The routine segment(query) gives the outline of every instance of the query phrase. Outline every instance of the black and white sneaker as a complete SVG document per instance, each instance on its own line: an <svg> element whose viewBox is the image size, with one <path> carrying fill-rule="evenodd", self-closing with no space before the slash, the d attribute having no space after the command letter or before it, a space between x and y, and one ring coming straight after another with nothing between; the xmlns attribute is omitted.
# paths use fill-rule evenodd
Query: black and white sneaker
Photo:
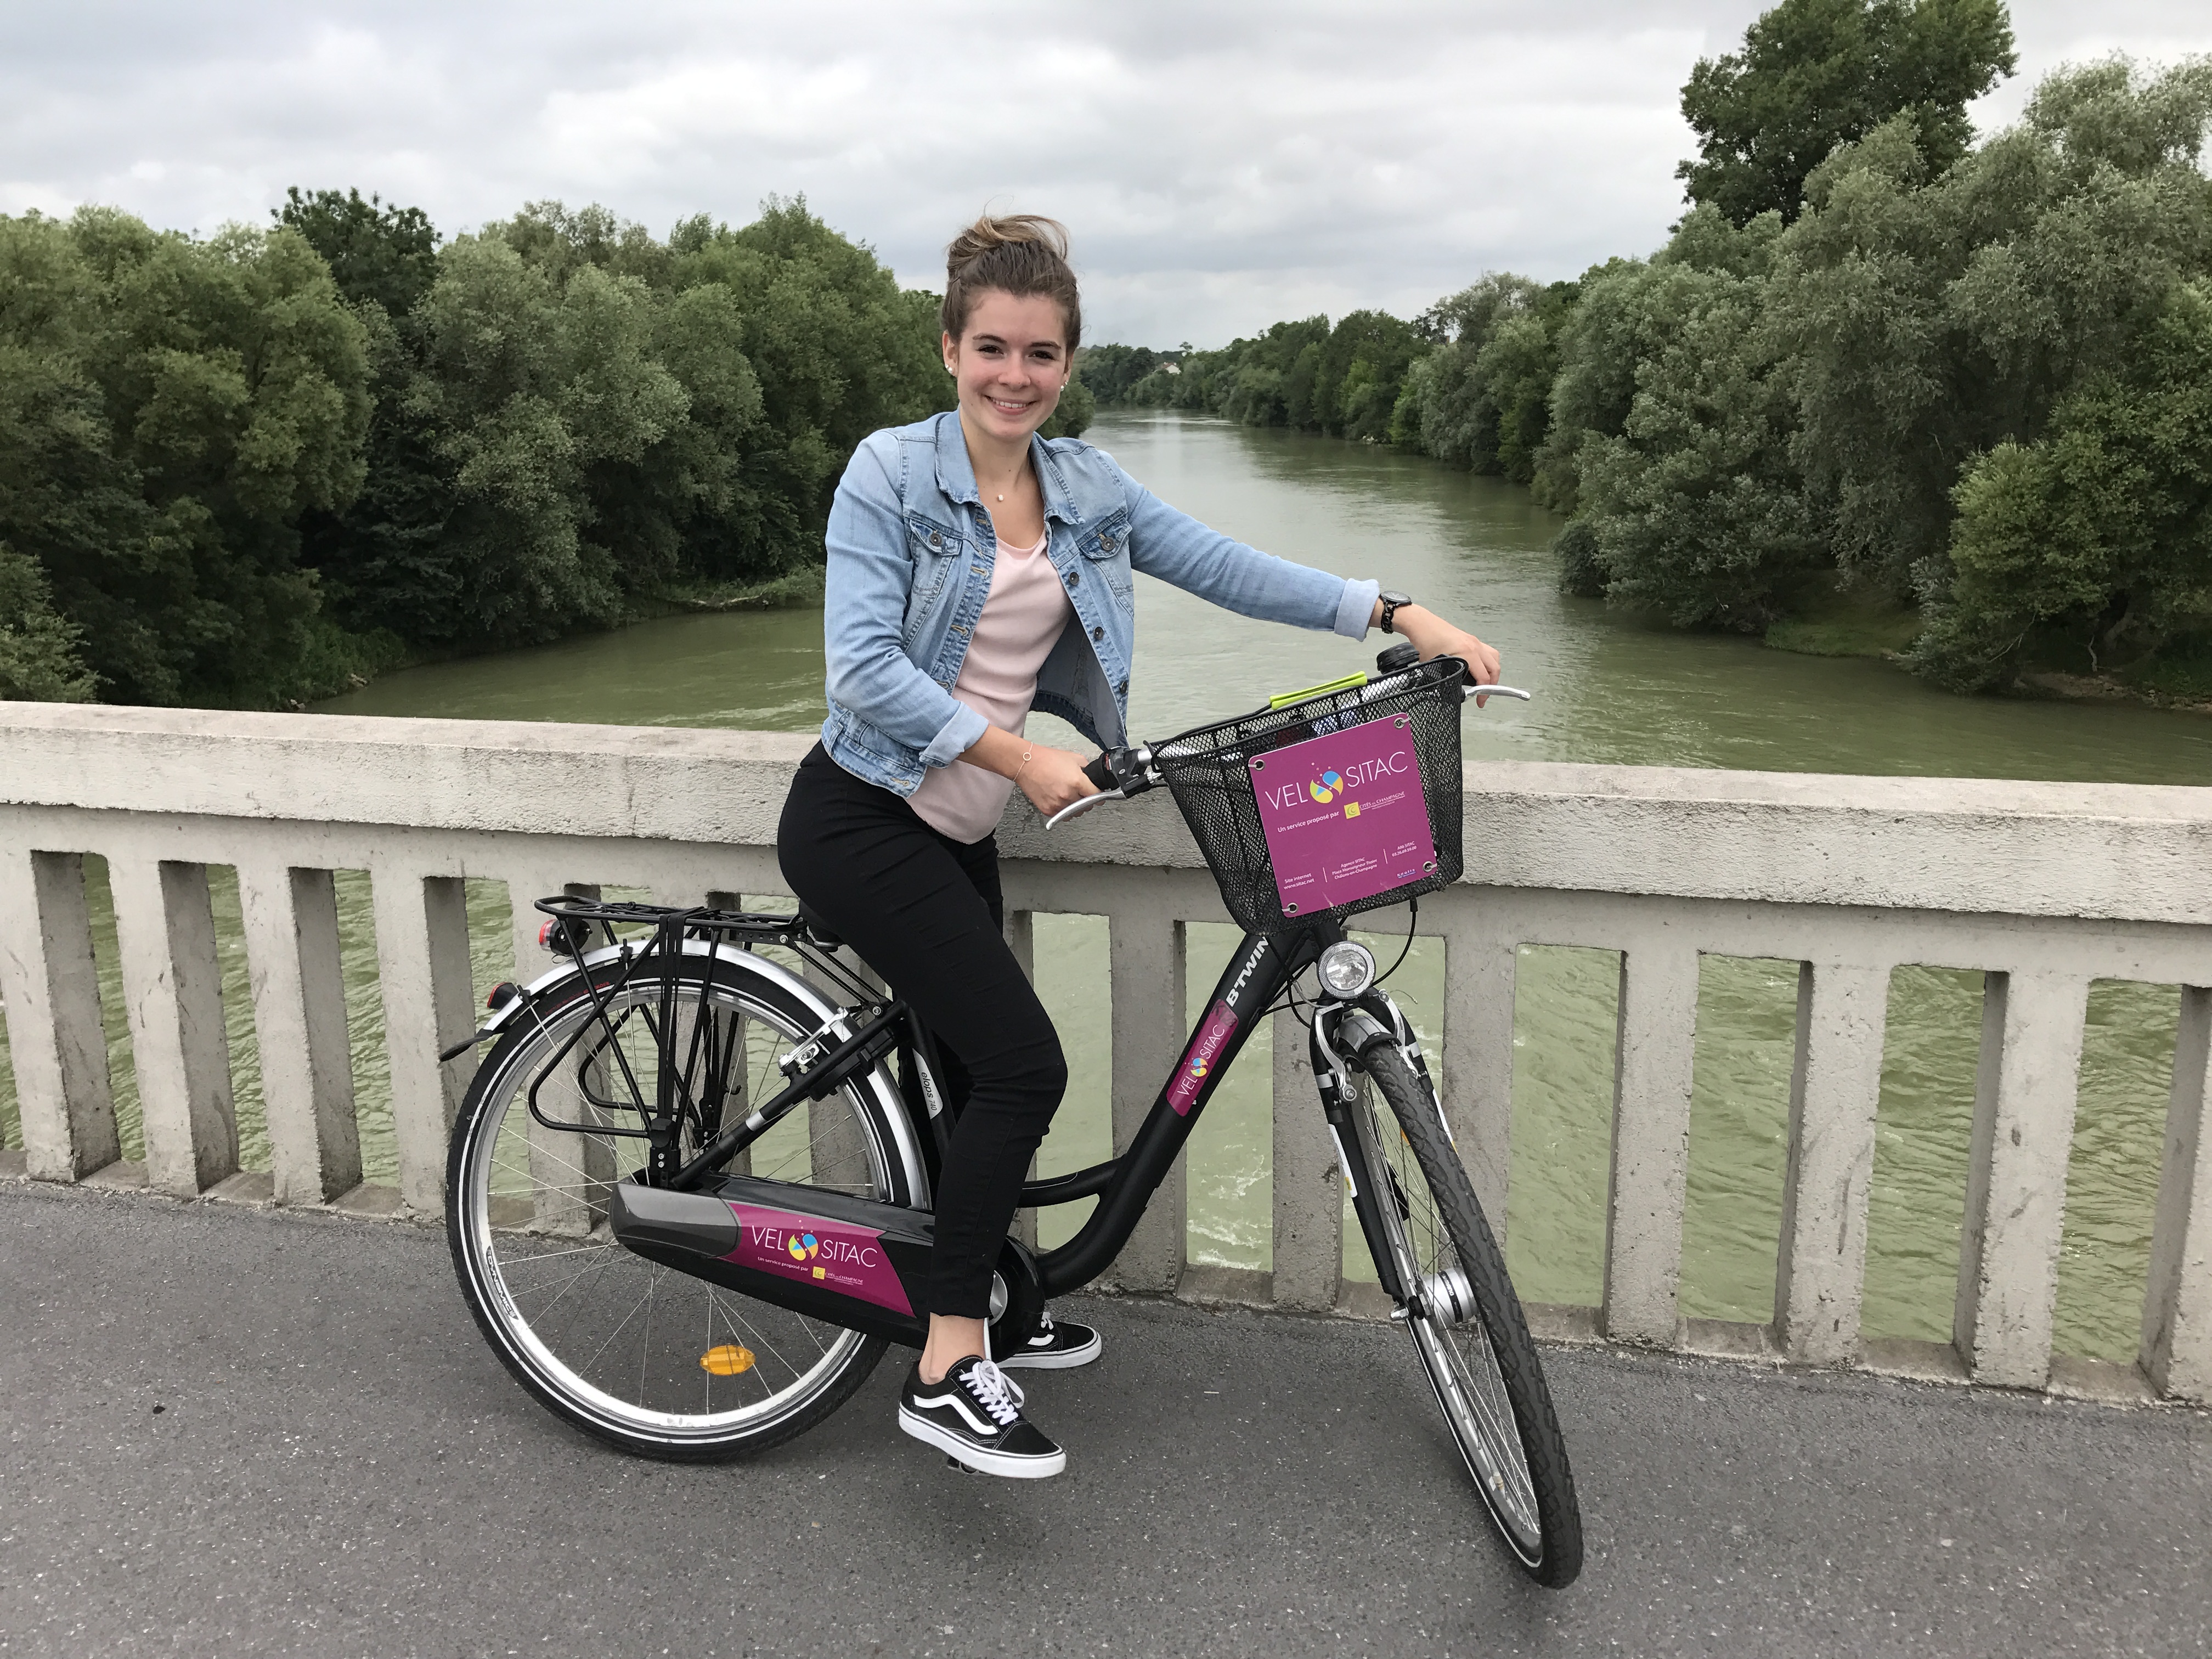
<svg viewBox="0 0 2212 1659"><path fill-rule="evenodd" d="M973 1355L953 1364L938 1385L924 1384L918 1363L910 1371L901 1395L899 1425L905 1433L939 1448L966 1467L986 1474L1016 1479L1039 1479L1057 1475L1066 1468L1066 1453L1021 1415L1024 1393L994 1363Z"/></svg>
<svg viewBox="0 0 2212 1659"><path fill-rule="evenodd" d="M1066 1369L1085 1365L1099 1358L1103 1345L1094 1328L1074 1322L1055 1322L1048 1310L1041 1313L1039 1328L1029 1341L997 1361L1002 1368Z"/></svg>

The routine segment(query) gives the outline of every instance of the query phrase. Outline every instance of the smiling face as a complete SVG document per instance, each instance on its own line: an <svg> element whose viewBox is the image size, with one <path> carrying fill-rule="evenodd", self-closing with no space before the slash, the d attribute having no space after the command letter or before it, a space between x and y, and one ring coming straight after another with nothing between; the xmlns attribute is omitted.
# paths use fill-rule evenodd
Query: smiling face
<svg viewBox="0 0 2212 1659"><path fill-rule="evenodd" d="M1070 374L1064 314L1056 301L1043 295L1020 296L989 289L975 297L962 337L941 337L945 364L956 378L960 413L968 429L1008 444L1023 442L1052 415Z"/></svg>

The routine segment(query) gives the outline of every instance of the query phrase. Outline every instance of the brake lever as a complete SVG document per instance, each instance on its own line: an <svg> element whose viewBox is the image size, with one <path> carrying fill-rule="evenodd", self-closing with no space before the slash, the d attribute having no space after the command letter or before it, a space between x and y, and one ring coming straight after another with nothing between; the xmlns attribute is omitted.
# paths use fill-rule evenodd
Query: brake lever
<svg viewBox="0 0 2212 1659"><path fill-rule="evenodd" d="M1533 700L1531 692L1499 684L1479 685L1471 684L1464 688L1463 700L1471 700L1480 696L1500 696L1528 702Z"/></svg>
<svg viewBox="0 0 2212 1659"><path fill-rule="evenodd" d="M1125 798L1116 791L1108 789L1077 800L1047 819L1046 828L1049 830L1105 805L1121 803Z"/></svg>

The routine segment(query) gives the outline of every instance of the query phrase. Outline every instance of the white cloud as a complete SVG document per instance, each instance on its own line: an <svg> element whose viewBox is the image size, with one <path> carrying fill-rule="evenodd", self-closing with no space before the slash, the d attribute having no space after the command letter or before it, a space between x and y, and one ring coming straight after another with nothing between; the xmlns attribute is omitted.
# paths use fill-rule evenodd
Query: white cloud
<svg viewBox="0 0 2212 1659"><path fill-rule="evenodd" d="M1559 277L1611 253L1648 252L1680 210L1673 165L1691 149L1675 96L1695 58L1730 48L1759 7L1754 0L1593 0L1547 10L1484 3L1211 4L1133 0L1115 6L823 3L802 7L645 0L617 9L562 0L402 0L310 6L279 0L24 9L0 68L0 211L110 201L162 224L208 230L228 218L261 220L288 185L357 186L425 208L447 233L510 212L525 199L596 200L659 230L692 211L741 222L767 193L803 194L832 224L875 246L909 283L936 285L943 242L984 204L1054 212L1075 230L1093 337L1211 343L1281 317L1380 305L1407 314L1490 267ZM2175 0L2030 1L2014 7L2025 72L1979 112L1989 123L2011 118L2043 70L2117 48L2162 58L2212 47L2212 21Z"/></svg>

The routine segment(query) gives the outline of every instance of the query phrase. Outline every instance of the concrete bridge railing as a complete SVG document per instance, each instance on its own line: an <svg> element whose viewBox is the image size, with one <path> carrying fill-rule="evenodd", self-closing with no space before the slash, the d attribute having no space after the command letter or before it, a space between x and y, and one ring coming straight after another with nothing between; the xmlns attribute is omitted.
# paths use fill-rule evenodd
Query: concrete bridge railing
<svg viewBox="0 0 2212 1659"><path fill-rule="evenodd" d="M1990 1382L2212 1401L2212 790L1500 763L1468 772L1468 878L1419 913L1448 955L1443 1073L1448 1107L1484 1204L1502 1229L1508 1187L1515 961L1522 944L1586 946L1620 953L1619 1021L1601 1305L1534 1310L1550 1334ZM447 1130L471 1063L436 1058L474 1024L463 880L503 879L516 901L517 960L536 959L532 897L577 882L647 889L670 902L781 889L771 841L790 772L811 740L779 734L0 704L0 974L30 1175L67 1182L119 1158L81 864L88 853L108 860L150 1185L189 1198L234 1178L238 1157L207 868L237 870L278 1203L439 1210ZM1798 961L1796 1045L1773 1323L1686 1321L1678 1309L1699 954ZM1889 975L1904 963L1973 969L1987 979L1952 1343L1869 1342L1859 1325ZM2052 1361L2052 1316L2087 994L2103 977L2185 987L2137 1365ZM1038 912L1103 915L1109 927L1113 1132L1125 1145L1174 1059L1184 1024L1184 926L1222 919L1217 894L1164 794L1052 835L1019 805L1001 836L1016 948ZM1330 1144L1303 1068L1303 1034L1283 1015L1273 1038L1273 1272L1186 1271L1180 1171L1115 1267L1128 1289L1223 1292L1301 1312L1358 1308L1340 1278L1341 1212ZM337 870L369 872L399 1168L396 1194L362 1191L332 881Z"/></svg>

